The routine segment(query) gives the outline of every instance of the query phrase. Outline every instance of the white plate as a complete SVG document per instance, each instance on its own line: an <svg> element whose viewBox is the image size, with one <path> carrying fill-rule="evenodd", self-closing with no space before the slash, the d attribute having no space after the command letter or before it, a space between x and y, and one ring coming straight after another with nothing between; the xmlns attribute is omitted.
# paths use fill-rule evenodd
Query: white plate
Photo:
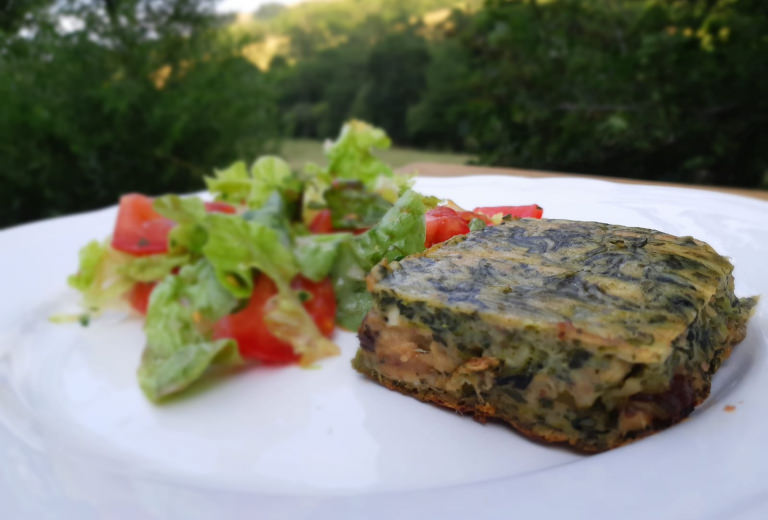
<svg viewBox="0 0 768 520"><path fill-rule="evenodd" d="M65 285L66 276L75 270L78 247L110 233L116 210L110 209L13 228L0 233L0 268L5 296L0 314L0 499L4 518L334 518L430 518L586 516L636 518L766 517L768 513L768 379L766 354L768 314L761 303L743 342L715 378L711 397L687 421L649 438L603 454L587 457L530 442L500 424L486 425L384 389L360 377L348 364L357 346L353 333L336 333L343 355L322 362L319 370L252 368L164 406L151 405L140 393L134 376L144 342L139 318L117 314L104 316L88 327L49 324L47 317L74 305L78 296ZM451 179L421 178L417 190L449 198L464 206L537 203L545 207L545 216L649 227L705 240L734 261L737 295L768 294L768 203L705 191L641 186L559 178L541 179L478 176Z"/></svg>

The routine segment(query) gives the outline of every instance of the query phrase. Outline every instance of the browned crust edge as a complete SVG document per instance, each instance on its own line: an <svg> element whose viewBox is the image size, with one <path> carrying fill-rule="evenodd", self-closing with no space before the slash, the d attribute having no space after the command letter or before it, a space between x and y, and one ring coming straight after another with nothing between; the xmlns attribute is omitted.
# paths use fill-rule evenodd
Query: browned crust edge
<svg viewBox="0 0 768 520"><path fill-rule="evenodd" d="M538 434L518 424L514 424L495 414L495 408L488 403L478 406L463 404L446 394L440 393L433 390L428 390L412 392L410 388L370 370L358 369L363 375L389 389L409 397L445 408L450 409L462 415L469 414L478 422L484 424L490 420L496 422L503 423L530 440L550 446L554 444L575 449L585 454L591 454L600 451L590 446L576 445L565 440L562 435L553 431L552 435Z"/></svg>
<svg viewBox="0 0 768 520"><path fill-rule="evenodd" d="M573 449L584 454L592 454L605 451L594 446L581 443L575 443L564 435L553 430L545 433L538 433L520 424L513 423L496 414L495 407L487 403L478 406L461 403L456 399L447 394L435 391L431 389L417 390L385 377L370 369L357 368L363 375L389 389L410 397L445 408L450 409L462 415L472 415L473 419L483 424L491 420L508 426L528 439L532 441L550 446L555 445ZM631 442L634 438L626 441Z"/></svg>
<svg viewBox="0 0 768 520"><path fill-rule="evenodd" d="M544 425L540 425L541 431L535 431L523 424L511 421L497 414L494 406L488 403L478 405L462 403L448 394L429 389L418 390L388 378L367 367L356 367L357 370L370 379L389 389L410 397L445 408L450 409L462 415L472 415L473 419L483 424L492 421L506 425L529 440L548 446L558 446L570 449L586 455L599 453L623 446L667 428L685 419L708 395L708 388L705 396L697 396L696 402L674 418L661 424L657 423L641 431L636 432L630 437L622 438L620 442L603 447L581 442L555 430L548 428Z"/></svg>

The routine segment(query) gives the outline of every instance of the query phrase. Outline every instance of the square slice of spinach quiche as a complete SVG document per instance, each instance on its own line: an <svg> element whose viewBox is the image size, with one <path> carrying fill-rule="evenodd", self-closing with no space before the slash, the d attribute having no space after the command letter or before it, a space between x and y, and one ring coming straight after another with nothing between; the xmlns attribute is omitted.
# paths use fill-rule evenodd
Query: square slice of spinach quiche
<svg viewBox="0 0 768 520"><path fill-rule="evenodd" d="M712 375L745 335L746 325L757 299L735 297L731 263L703 242L689 237L677 237L652 230L589 222L518 219L455 238L397 262L378 264L366 280L375 303L359 329L360 347L353 362L354 368L389 388L481 419L498 418L528 437L547 442L567 444L581 452L601 452L665 428L685 418L709 394Z"/></svg>

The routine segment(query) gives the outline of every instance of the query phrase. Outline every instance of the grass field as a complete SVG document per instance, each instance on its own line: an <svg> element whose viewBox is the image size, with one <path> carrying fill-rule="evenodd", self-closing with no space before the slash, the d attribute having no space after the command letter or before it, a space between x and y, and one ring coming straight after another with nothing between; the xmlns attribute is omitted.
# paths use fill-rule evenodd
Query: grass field
<svg viewBox="0 0 768 520"><path fill-rule="evenodd" d="M404 148L394 147L387 150L381 151L376 154L385 162L395 168L416 162L437 162L453 164L465 164L473 157L469 155L440 152L435 152ZM279 155L286 159L294 168L300 168L307 162L313 162L319 164L325 164L322 141L309 139L285 139L282 144L281 150Z"/></svg>

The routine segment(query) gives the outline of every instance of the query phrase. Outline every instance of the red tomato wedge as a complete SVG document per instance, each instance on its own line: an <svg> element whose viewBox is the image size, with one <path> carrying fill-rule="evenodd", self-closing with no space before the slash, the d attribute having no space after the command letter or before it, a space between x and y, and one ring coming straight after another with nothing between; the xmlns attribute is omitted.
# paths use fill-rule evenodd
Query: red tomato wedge
<svg viewBox="0 0 768 520"><path fill-rule="evenodd" d="M330 209L321 209L312 220L309 226L310 232L316 234L325 234L333 232L332 218Z"/></svg>
<svg viewBox="0 0 768 520"><path fill-rule="evenodd" d="M158 282L137 282L128 294L128 298L131 305L136 311L143 315L146 315L149 303L149 299L152 291Z"/></svg>
<svg viewBox="0 0 768 520"><path fill-rule="evenodd" d="M478 207L473 210L476 213L491 217L498 214L502 214L504 216L520 217L541 218L543 214L543 209L539 206L535 204L530 205L518 206L504 206L482 207Z"/></svg>
<svg viewBox="0 0 768 520"><path fill-rule="evenodd" d="M174 222L161 216L153 208L151 198L140 194L127 194L120 198L118 214L112 241L112 247L117 250L137 256L164 253L168 251L168 233L175 226Z"/></svg>
<svg viewBox="0 0 768 520"><path fill-rule="evenodd" d="M264 308L267 301L277 293L277 288L270 278L261 274L255 281L250 301L245 309L221 319L214 326L214 339L231 338L237 341L240 353L245 359L254 359L269 364L282 364L298 361L299 356L295 354L290 344L275 337L269 331L264 321ZM323 334L328 335L332 333L335 322L336 304L332 285L329 278L317 283L298 276L291 284L294 289L305 291L311 296L303 305Z"/></svg>
<svg viewBox="0 0 768 520"><path fill-rule="evenodd" d="M449 207L443 206L440 206L428 211L425 216L426 226L426 232L425 247L430 247L435 244L442 242L456 235L469 233L470 230L467 221L458 213Z"/></svg>
<svg viewBox="0 0 768 520"><path fill-rule="evenodd" d="M509 206L479 207L472 211L457 211L447 206L439 206L426 212L426 234L425 247L430 247L435 244L439 243L459 234L465 234L469 232L469 223L474 219L480 219L487 225L493 225L492 217L499 214L506 216L541 218L543 212L542 208L535 204L524 206Z"/></svg>
<svg viewBox="0 0 768 520"><path fill-rule="evenodd" d="M236 210L234 206L223 202L205 202L204 205L207 212L212 213L216 213L235 214Z"/></svg>

